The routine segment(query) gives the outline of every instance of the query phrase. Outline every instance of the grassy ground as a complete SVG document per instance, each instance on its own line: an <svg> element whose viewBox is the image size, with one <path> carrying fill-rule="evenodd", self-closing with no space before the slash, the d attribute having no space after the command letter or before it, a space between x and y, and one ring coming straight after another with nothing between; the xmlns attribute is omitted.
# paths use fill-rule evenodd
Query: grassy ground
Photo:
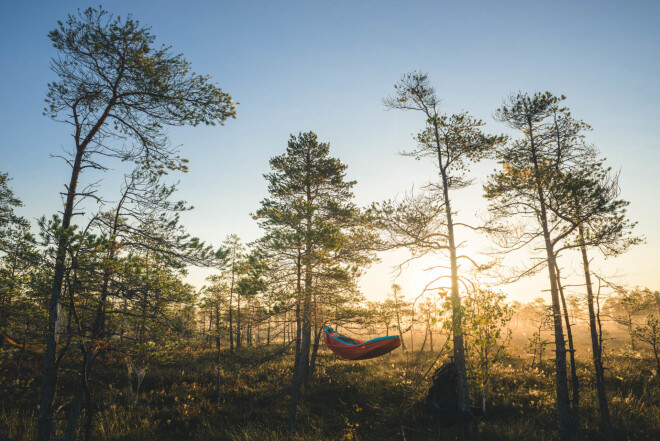
<svg viewBox="0 0 660 441"><path fill-rule="evenodd" d="M209 351L175 352L164 354L148 368L136 405L134 395L129 391L125 364L108 355L97 371L96 395L104 408L96 419L93 440L290 440L285 424L288 407L291 359L288 355L261 363L272 349L257 349L231 356L225 354L218 370L214 353ZM380 358L359 362L342 361L325 352L314 380L304 393L299 412L299 440L400 440L401 415L407 441L434 439L430 419L424 411L424 397L430 380L418 381L434 357L428 353L413 358L400 351ZM514 357L497 367L485 419L478 427L477 440L556 440L552 365L531 369L527 361ZM620 355L609 358L608 385L612 416L619 440L643 440L660 439L660 386L651 361ZM0 358L0 435L15 440L34 439L37 408L40 360L38 355L23 357L20 378L16 383L15 354L4 352ZM597 426L598 411L588 362L586 358L580 366L582 394L582 440L601 440ZM72 390L73 373L64 371L60 385L64 390ZM405 396L411 396L409 410L402 404ZM61 417L67 412L65 405L60 412ZM444 439L451 439L451 433L446 433Z"/></svg>

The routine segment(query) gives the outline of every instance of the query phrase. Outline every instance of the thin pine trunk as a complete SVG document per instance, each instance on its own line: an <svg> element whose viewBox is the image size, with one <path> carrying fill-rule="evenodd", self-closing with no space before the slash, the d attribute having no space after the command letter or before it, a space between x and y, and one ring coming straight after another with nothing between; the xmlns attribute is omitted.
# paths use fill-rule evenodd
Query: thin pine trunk
<svg viewBox="0 0 660 441"><path fill-rule="evenodd" d="M401 342L402 350L406 351L406 347L402 331L401 321L400 314L400 308L398 298L397 290L395 288L394 290L395 309L398 331Z"/></svg>
<svg viewBox="0 0 660 441"><path fill-rule="evenodd" d="M312 224L313 219L309 213L305 221L306 241L304 245L304 250L300 250L298 256L298 293L302 295L302 305L299 326L300 333L299 338L300 345L297 360L297 364L294 364L294 372L292 382L292 393L289 411L289 429L292 434L296 434L297 430L297 408L300 397L300 390L302 385L307 381L309 370L309 362L311 343L311 322L312 284L313 280L312 267L312 244L311 240ZM306 191L306 201L312 200L311 189L308 184ZM301 286L303 275L304 277L304 286Z"/></svg>
<svg viewBox="0 0 660 441"><path fill-rule="evenodd" d="M48 312L48 329L46 335L46 345L41 393L41 399L38 417L37 440L42 441L50 441L52 432L52 425L53 417L52 408L57 386L59 364L56 359L56 336L59 318L60 303L65 271L67 236L63 235L59 238L55 263L53 282ZM67 193L67 198L62 219L62 229L70 228L79 175L81 171L84 149L78 148Z"/></svg>
<svg viewBox="0 0 660 441"><path fill-rule="evenodd" d="M241 348L241 343L242 345L241 338L241 298L240 294L237 293L236 298L237 296L237 303L236 326L236 347L237 349Z"/></svg>
<svg viewBox="0 0 660 441"><path fill-rule="evenodd" d="M312 353L310 361L309 375L307 381L311 381L313 377L317 359L318 351L320 344L320 340L322 332L320 328L315 331L314 343L312 347Z"/></svg>
<svg viewBox="0 0 660 441"><path fill-rule="evenodd" d="M428 322L428 329L430 341L430 350L432 353L434 349L433 340L433 332L431 321L431 314L429 309L427 318Z"/></svg>
<svg viewBox="0 0 660 441"><path fill-rule="evenodd" d="M561 306L558 291L554 247L552 242L548 225L545 198L541 181L536 148L536 138L533 131L533 121L528 118L527 124L535 178L536 182L536 189L539 206L538 218L542 231L545 246L551 293L555 342L556 389L559 437L561 441L572 441L574 437L574 432L571 422L570 402L567 381L566 350L562 322Z"/></svg>
<svg viewBox="0 0 660 441"><path fill-rule="evenodd" d="M410 340L411 352L414 352L414 325L415 317L414 306L411 310L411 317L410 336Z"/></svg>
<svg viewBox="0 0 660 441"><path fill-rule="evenodd" d="M560 295L564 316L567 333L567 337L569 346L569 353L572 389L572 411L573 415L572 419L572 423L574 427L574 436L579 437L579 411L579 379L577 374L574 343L572 329L569 318L568 311L562 285L560 271L558 264L555 261L557 277L557 284Z"/></svg>
<svg viewBox="0 0 660 441"><path fill-rule="evenodd" d="M457 370L457 386L459 410L463 412L470 412L470 402L467 378L466 359L463 334L462 329L462 312L458 281L458 266L454 232L450 201L449 199L447 178L443 169L442 169L446 213L450 260L451 266L451 293L452 315L452 323L454 354L454 360ZM466 441L472 440L473 436L473 426L470 421L459 427L459 439Z"/></svg>
<svg viewBox="0 0 660 441"><path fill-rule="evenodd" d="M470 412L470 402L467 378L465 351L462 329L462 317L461 304L458 281L458 266L452 209L449 194L449 180L442 156L441 139L437 118L434 118L434 128L439 168L441 177L445 212L447 224L447 237L451 271L451 288L452 324L454 355L454 361L457 371L457 382L458 404L459 410L463 412ZM473 439L473 427L470 421L459 427L458 433L460 441L468 441Z"/></svg>
<svg viewBox="0 0 660 441"><path fill-rule="evenodd" d="M216 350L220 350L221 345L220 336L220 318L219 301L217 301L215 307L215 340Z"/></svg>
<svg viewBox="0 0 660 441"><path fill-rule="evenodd" d="M230 353L233 353L234 349L234 344L233 321L233 289L230 289L229 308L229 333L230 349Z"/></svg>
<svg viewBox="0 0 660 441"><path fill-rule="evenodd" d="M43 375L42 380L40 405L37 422L37 441L50 441L53 421L52 405L55 397L57 386L59 362L56 358L57 347L56 334L59 321L59 309L64 278L68 235L61 235L58 240L55 262L53 281L48 311L48 326L46 336L46 344ZM107 118L117 101L116 90L113 90L113 95L110 99L102 114L83 139L81 134L82 126L78 121L76 111L77 103L73 106L76 129L74 137L76 151L69 184L62 218L61 229L65 230L70 228L77 191L78 182L86 149L104 124ZM119 84L120 77L115 84Z"/></svg>
<svg viewBox="0 0 660 441"><path fill-rule="evenodd" d="M566 348L563 330L561 308L557 284L557 278L555 270L556 266L553 246L550 237L545 209L544 199L540 187L539 189L539 200L542 202L541 207L541 222L545 244L551 292L555 345L556 392L557 396L557 403L559 436L561 441L570 441L574 439L573 434L573 430L571 422L570 401L567 382Z"/></svg>
<svg viewBox="0 0 660 441"><path fill-rule="evenodd" d="M592 283L586 246L584 246L584 232L581 226L579 232L581 243L580 251L582 256L585 281L587 292L587 299L591 340L592 344L592 356L595 370L596 386L600 410L602 427L604 431L608 441L614 441L614 432L611 422L608 403L605 388L604 369L602 361L602 346L601 342L602 334L599 326L600 320L597 324L597 317L594 306L594 296Z"/></svg>

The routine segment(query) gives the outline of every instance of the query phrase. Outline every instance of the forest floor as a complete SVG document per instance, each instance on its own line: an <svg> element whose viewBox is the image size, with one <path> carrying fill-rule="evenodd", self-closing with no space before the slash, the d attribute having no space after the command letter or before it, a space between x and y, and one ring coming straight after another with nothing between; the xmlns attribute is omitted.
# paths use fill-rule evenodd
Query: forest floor
<svg viewBox="0 0 660 441"><path fill-rule="evenodd" d="M239 351L233 355L223 352L219 367L215 351L163 351L148 367L138 397L129 389L126 362L108 353L98 365L94 377L95 396L100 409L95 418L92 440L262 440L275 441L291 439L286 429L292 361L290 355L276 356L278 349L272 346ZM425 412L424 398L431 379L422 377L436 356L428 352L413 354L398 351L376 359L358 362L343 361L324 351L314 379L304 392L298 415L299 429L298 440L400 440L402 424L407 441L435 439L431 419ZM492 386L487 402L486 418L478 425L476 440L555 440L556 436L553 365L549 360L540 368L531 368L528 359L512 357L495 368ZM607 386L613 423L619 440L660 440L660 383L652 361L621 354L607 357ZM41 360L39 354L26 354L22 357L18 382L16 353L9 351L0 352L0 440L34 440L39 389ZM581 440L603 440L597 426L599 417L589 360L585 358L578 364L581 386ZM66 370L61 375L60 390L73 390L74 372ZM65 417L67 408L63 406L58 414ZM452 433L446 433L442 439L452 439ZM65 423L63 418L57 421L62 429Z"/></svg>

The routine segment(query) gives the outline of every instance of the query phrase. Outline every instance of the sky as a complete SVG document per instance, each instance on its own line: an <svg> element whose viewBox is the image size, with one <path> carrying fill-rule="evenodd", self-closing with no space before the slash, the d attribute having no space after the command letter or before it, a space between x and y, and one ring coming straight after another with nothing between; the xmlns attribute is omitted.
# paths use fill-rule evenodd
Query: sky
<svg viewBox="0 0 660 441"><path fill-rule="evenodd" d="M422 128L425 120L413 113L385 110L382 103L402 74L416 70L426 72L442 100L442 112L453 113L465 110L486 122L489 133L507 132L491 115L510 92L550 91L565 95L572 114L594 127L587 139L601 151L612 168L621 172L622 197L631 202L628 213L647 242L616 259L593 258L595 269L624 284L660 290L660 216L659 199L660 41L657 19L660 14L660 1L402 1L172 1L106 1L103 8L122 16L129 14L151 27L158 40L188 58L196 72L207 73L239 103L236 118L223 126L169 129L169 137L191 164L189 173L171 177L180 181L179 197L196 207L182 218L190 233L216 245L233 232L249 243L261 234L251 216L267 193L265 179L269 158L284 152L290 134L313 130L348 167L348 178L357 180L356 201L361 205L395 197L436 177L434 166L396 154L413 146L412 135ZM30 219L51 215L61 208L60 195L71 173L64 163L51 157L72 144L69 128L42 115L47 84L55 79L48 62L56 53L46 34L70 13L97 3L74 1L0 1L0 171L9 173L14 191L24 202L18 213ZM403 251L381 255L381 262L372 266L360 282L367 299L383 299L395 277L391 268L407 257ZM480 183L497 165L485 162L472 169L476 184L454 196L454 204L465 220L486 209ZM424 268L443 263L440 256L411 266L395 280L409 297L415 297L434 274ZM544 295L548 280L542 275L500 288L516 300L525 301ZM83 175L83 183L103 178L101 190L110 201L118 192L122 171L115 168L101 176ZM561 261L568 276L578 281L579 256L569 254ZM468 250L475 255L489 245L483 238L469 237ZM200 287L208 271L191 268L189 280Z"/></svg>

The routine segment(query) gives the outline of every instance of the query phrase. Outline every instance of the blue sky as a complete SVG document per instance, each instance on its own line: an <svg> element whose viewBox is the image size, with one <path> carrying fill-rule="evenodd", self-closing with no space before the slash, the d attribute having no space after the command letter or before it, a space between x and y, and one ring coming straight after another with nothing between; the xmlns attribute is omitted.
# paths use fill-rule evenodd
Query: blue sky
<svg viewBox="0 0 660 441"><path fill-rule="evenodd" d="M513 91L547 90L565 95L574 115L594 126L589 138L621 173L622 196L632 202L629 212L648 242L615 261L597 262L600 268L630 284L660 289L657 252L660 245L658 196L660 152L658 148L660 40L657 23L660 3L655 1L434 1L186 1L108 1L102 6L116 14L133 16L151 27L158 40L185 55L197 72L208 73L240 103L237 118L222 127L171 128L170 137L190 161L190 172L180 176L182 197L197 207L184 218L191 233L215 244L232 232L249 241L260 234L250 216L267 192L262 174L268 171L268 159L284 151L289 134L313 129L349 167L349 177L357 180L356 195L361 205L394 196L433 177L433 167L395 154L411 145L411 136L424 124L418 115L384 110L381 101L403 73L413 70L427 71L448 113L467 110L486 121L491 132L506 131L491 118L504 96ZM41 115L47 82L54 80L48 61L55 53L46 35L67 14L96 2L0 1L0 171L9 172L15 192L26 202L20 213L31 218L55 212L69 171L62 162L48 156L71 144L68 128ZM370 298L381 298L392 280L388 269L403 255L386 255L363 280L364 293ZM465 217L485 208L478 185L456 197ZM538 278L502 289L523 300L539 296L544 279ZM399 279L405 290L414 295L429 277L418 264ZM120 170L105 174L102 190L110 200L118 189ZM480 180L495 164L482 164L473 170ZM204 272L192 271L191 281L202 284Z"/></svg>

